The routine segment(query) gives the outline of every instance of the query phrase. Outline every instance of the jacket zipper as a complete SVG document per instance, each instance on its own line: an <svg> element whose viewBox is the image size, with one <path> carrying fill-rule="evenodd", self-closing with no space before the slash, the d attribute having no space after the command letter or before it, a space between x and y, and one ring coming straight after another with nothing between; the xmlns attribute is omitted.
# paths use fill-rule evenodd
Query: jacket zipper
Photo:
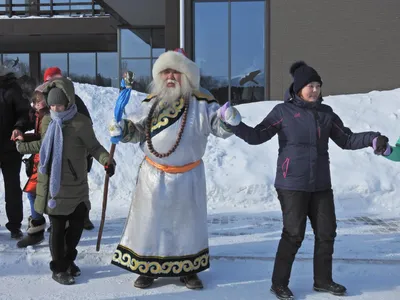
<svg viewBox="0 0 400 300"><path fill-rule="evenodd" d="M75 182L78 178L77 175L77 174L73 166L71 161L69 160L71 159L67 159L67 160L70 170L72 173L74 177Z"/></svg>
<svg viewBox="0 0 400 300"><path fill-rule="evenodd" d="M312 111L315 119L315 123L317 131L317 140L321 138L321 131L319 121L319 116L316 110L314 108Z"/></svg>

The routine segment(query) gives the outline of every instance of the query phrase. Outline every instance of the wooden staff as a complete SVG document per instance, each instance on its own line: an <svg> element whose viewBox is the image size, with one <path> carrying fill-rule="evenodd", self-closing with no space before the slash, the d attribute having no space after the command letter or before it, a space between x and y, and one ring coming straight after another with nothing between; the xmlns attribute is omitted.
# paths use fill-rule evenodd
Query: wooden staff
<svg viewBox="0 0 400 300"><path fill-rule="evenodd" d="M109 174L106 173L104 185L103 193L102 212L100 225L98 235L96 247L96 248L97 253L100 249L100 245L105 221L105 217L107 205L108 194L109 178ZM116 144L112 144L111 147L107 165L108 165L112 164L116 146Z"/></svg>

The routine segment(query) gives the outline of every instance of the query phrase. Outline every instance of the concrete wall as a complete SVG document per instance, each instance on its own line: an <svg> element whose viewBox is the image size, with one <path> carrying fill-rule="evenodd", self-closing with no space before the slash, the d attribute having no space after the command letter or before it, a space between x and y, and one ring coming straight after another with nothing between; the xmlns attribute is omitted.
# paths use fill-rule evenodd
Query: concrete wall
<svg viewBox="0 0 400 300"><path fill-rule="evenodd" d="M105 2L125 20L132 26L165 26L165 14L166 2L169 0L105 0Z"/></svg>
<svg viewBox="0 0 400 300"><path fill-rule="evenodd" d="M113 51L117 51L117 24L112 18L106 17L97 17L95 18L54 18L32 19L0 19L0 53L15 52L13 53L34 51L43 52L76 52Z"/></svg>
<svg viewBox="0 0 400 300"><path fill-rule="evenodd" d="M323 95L363 92L396 88L400 87L400 0L271 0L271 54L270 58L271 78L271 99L282 99L285 90L291 82L289 71L290 64L297 60L304 60L319 72L324 82L323 87Z"/></svg>

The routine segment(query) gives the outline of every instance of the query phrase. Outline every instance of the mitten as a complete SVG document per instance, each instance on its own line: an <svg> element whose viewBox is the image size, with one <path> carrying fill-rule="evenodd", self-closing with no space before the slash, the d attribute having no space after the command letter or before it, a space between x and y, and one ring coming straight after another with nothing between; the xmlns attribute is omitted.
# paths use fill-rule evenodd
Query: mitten
<svg viewBox="0 0 400 300"><path fill-rule="evenodd" d="M107 175L108 173L109 177L112 177L114 175L115 171L115 166L112 162L111 164L108 165L107 163L104 167L104 168L106 172Z"/></svg>
<svg viewBox="0 0 400 300"><path fill-rule="evenodd" d="M217 112L217 116L225 123L232 126L238 126L241 121L241 116L239 112L235 107L231 107L229 101L219 108Z"/></svg>
<svg viewBox="0 0 400 300"><path fill-rule="evenodd" d="M391 147L388 142L389 141L387 137L385 136L377 136L379 137L375 137L372 142L372 146L375 154L380 155L386 156L390 155L392 150Z"/></svg>

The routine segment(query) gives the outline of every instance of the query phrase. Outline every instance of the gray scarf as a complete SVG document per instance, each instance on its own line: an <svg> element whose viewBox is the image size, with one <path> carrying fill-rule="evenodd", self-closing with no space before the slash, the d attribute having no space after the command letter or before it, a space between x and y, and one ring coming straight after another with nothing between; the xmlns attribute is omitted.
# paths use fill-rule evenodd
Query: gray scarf
<svg viewBox="0 0 400 300"><path fill-rule="evenodd" d="M55 112L51 110L50 111L51 120L40 149L40 159L39 172L43 174L49 174L49 166L51 163L50 172L50 176L49 188L51 200L55 197L59 191L60 187L62 166L63 144L62 122L70 120L77 114L77 106L74 104L63 112Z"/></svg>

